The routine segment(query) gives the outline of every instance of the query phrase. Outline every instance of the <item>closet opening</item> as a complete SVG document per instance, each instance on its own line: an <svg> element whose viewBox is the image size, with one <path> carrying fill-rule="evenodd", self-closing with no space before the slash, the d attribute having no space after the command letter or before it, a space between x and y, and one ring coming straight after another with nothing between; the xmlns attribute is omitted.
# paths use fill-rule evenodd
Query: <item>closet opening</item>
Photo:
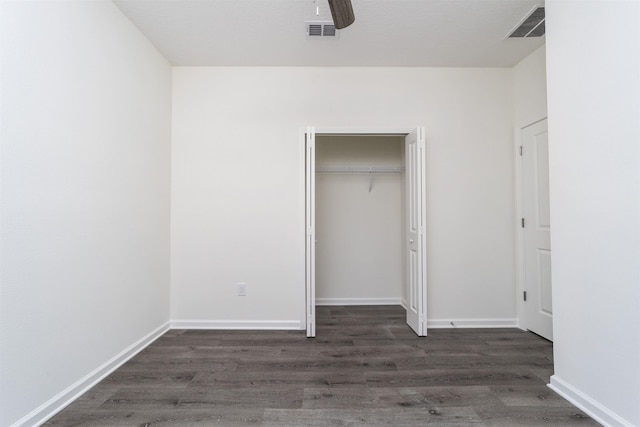
<svg viewBox="0 0 640 427"><path fill-rule="evenodd" d="M404 135L316 135L316 305L404 305L404 257L402 239L404 211Z"/></svg>
<svg viewBox="0 0 640 427"><path fill-rule="evenodd" d="M402 305L406 310L408 323L419 337L426 335L426 265L424 225L424 133L422 129L391 132L321 132L309 127L305 133L306 225L306 283L307 337L315 337L315 305Z"/></svg>

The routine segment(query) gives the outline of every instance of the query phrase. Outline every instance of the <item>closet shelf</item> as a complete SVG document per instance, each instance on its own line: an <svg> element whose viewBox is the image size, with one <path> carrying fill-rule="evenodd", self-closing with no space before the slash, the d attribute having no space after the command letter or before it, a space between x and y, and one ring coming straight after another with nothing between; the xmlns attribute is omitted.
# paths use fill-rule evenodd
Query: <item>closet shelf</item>
<svg viewBox="0 0 640 427"><path fill-rule="evenodd" d="M397 174L402 173L405 171L404 167L317 167L315 170L316 173L321 174Z"/></svg>

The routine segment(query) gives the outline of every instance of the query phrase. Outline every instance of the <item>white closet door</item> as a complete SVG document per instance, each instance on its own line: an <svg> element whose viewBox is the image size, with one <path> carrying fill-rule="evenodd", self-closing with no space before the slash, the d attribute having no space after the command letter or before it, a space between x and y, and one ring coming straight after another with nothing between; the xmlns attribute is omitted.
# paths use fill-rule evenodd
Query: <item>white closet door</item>
<svg viewBox="0 0 640 427"><path fill-rule="evenodd" d="M419 336L426 336L427 332L426 323L426 259L425 216L425 151L424 128L419 128L405 137L406 172L405 178L406 194L406 248L407 263L406 267L407 287L407 300L406 319L407 323L415 332Z"/></svg>
<svg viewBox="0 0 640 427"><path fill-rule="evenodd" d="M308 127L305 136L305 149L306 211L306 277L305 281L306 285L306 315L307 313L306 325L307 337L316 337L315 300L315 129L312 127Z"/></svg>

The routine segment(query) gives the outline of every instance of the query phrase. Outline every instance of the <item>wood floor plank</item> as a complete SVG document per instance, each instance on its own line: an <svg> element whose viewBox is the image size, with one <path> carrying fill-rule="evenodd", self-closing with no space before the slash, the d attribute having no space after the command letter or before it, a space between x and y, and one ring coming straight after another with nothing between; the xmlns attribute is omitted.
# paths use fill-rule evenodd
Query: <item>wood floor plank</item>
<svg viewBox="0 0 640 427"><path fill-rule="evenodd" d="M269 393L254 387L247 387L231 389L217 388L212 388L208 386L195 386L185 390L167 389L157 389L152 392L143 388L122 390L114 394L101 405L99 409L109 409L120 410L124 408L131 408L140 411L175 408L184 409L192 408L199 409L208 407L231 408L302 408L303 390L299 388L272 388Z"/></svg>
<svg viewBox="0 0 640 427"><path fill-rule="evenodd" d="M307 339L303 331L252 331L174 330L169 331L50 420L44 425L104 427L131 426L323 426L334 425L357 426L594 426L599 425L546 386L553 371L553 344L533 334L516 329L430 329L428 337L418 338L405 323L405 310L398 306L317 307L317 339Z"/></svg>
<svg viewBox="0 0 640 427"><path fill-rule="evenodd" d="M200 383L208 384L212 387L222 387L233 388L252 387L261 388L266 394L274 387L299 387L307 385L314 387L320 386L345 387L366 386L366 380L363 372L359 371L346 372L334 371L308 371L302 372L293 370L273 372L265 371L257 375L253 372L235 373L236 372L207 374L197 378Z"/></svg>
<svg viewBox="0 0 640 427"><path fill-rule="evenodd" d="M542 409L552 407L568 407L567 403L564 399L548 388L541 389L540 387L523 385L503 385L501 386L490 386L491 393L505 405L511 407L537 407Z"/></svg>
<svg viewBox="0 0 640 427"><path fill-rule="evenodd" d="M238 427L263 425L264 419L264 410L248 408L236 409L231 408L189 409L179 409L174 408L167 410L155 410L151 412L124 410L101 409L90 412L75 412L66 417L59 416L52 419L46 425L66 427L129 427L133 426L150 427Z"/></svg>
<svg viewBox="0 0 640 427"><path fill-rule="evenodd" d="M304 388L304 397L303 408L308 409L335 409L340 408L344 409L385 408L397 408L406 406L407 400L394 388L374 388L368 387L358 388L350 387L348 388L324 387L318 388Z"/></svg>
<svg viewBox="0 0 640 427"><path fill-rule="evenodd" d="M458 408L452 407L441 411L422 409L336 409L313 409L289 410L267 409L264 415L265 420L262 425L267 426L306 426L310 427L343 426L379 427L431 426L485 426L484 421L480 419L474 409L469 407Z"/></svg>
<svg viewBox="0 0 640 427"><path fill-rule="evenodd" d="M396 365L393 359L389 358L378 358L348 357L350 358L326 359L318 358L314 360L309 359L305 360L298 358L281 358L277 359L271 358L254 361L244 361L240 362L237 368L236 372L253 371L289 371L294 370L300 372L323 370L324 371L345 371L361 369L375 371L397 371Z"/></svg>
<svg viewBox="0 0 640 427"><path fill-rule="evenodd" d="M498 369L475 368L465 369L436 369L407 371L366 373L365 377L369 385L376 386L414 387L456 385L466 386L481 385L502 385L506 384L513 385L534 384L543 385L537 376L521 368L505 367Z"/></svg>
<svg viewBox="0 0 640 427"><path fill-rule="evenodd" d="M596 426L600 425L580 411L576 409L568 407L557 407L539 408L527 406L519 407L508 407L483 408L476 408L478 414L487 426L496 427L527 426L541 426L545 425L566 427L573 426Z"/></svg>
<svg viewBox="0 0 640 427"><path fill-rule="evenodd" d="M501 401L489 387L484 385L476 386L444 386L399 388L398 392L407 401L407 406L414 407L438 408L451 406L458 407L480 407L489 408L502 405Z"/></svg>

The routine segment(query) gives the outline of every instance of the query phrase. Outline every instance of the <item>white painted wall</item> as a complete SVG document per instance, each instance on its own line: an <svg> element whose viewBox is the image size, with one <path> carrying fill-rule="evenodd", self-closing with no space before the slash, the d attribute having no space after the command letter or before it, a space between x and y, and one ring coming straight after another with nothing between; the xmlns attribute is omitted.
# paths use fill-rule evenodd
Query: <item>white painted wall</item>
<svg viewBox="0 0 640 427"><path fill-rule="evenodd" d="M404 173L364 175L344 174L320 174L316 175L316 294L317 303L339 304L344 303L400 303L403 299L404 270L403 263L403 232ZM402 168L404 164L404 136L318 136L316 138L316 168L328 167L349 168L390 167Z"/></svg>
<svg viewBox="0 0 640 427"><path fill-rule="evenodd" d="M583 1L547 0L547 63L551 194L554 327L554 374L551 385L579 404L608 425L640 426L640 262L640 1Z"/></svg>
<svg viewBox="0 0 640 427"><path fill-rule="evenodd" d="M7 426L19 421L30 426L79 390L71 387L169 320L169 216L171 67L110 1L2 1L2 189L1 296L0 425Z"/></svg>
<svg viewBox="0 0 640 427"><path fill-rule="evenodd" d="M513 204L512 87L511 69L393 68L236 68L174 67L172 171L172 320L201 320L304 321L304 164L300 134L302 126L335 127L426 127L427 151L427 220L429 303L429 319L515 319ZM235 284L240 281L248 283L248 296L237 298Z"/></svg>
<svg viewBox="0 0 640 427"><path fill-rule="evenodd" d="M546 74L546 46L543 45L516 65L513 69L513 77L514 123L517 128L521 128L547 117L547 97Z"/></svg>

